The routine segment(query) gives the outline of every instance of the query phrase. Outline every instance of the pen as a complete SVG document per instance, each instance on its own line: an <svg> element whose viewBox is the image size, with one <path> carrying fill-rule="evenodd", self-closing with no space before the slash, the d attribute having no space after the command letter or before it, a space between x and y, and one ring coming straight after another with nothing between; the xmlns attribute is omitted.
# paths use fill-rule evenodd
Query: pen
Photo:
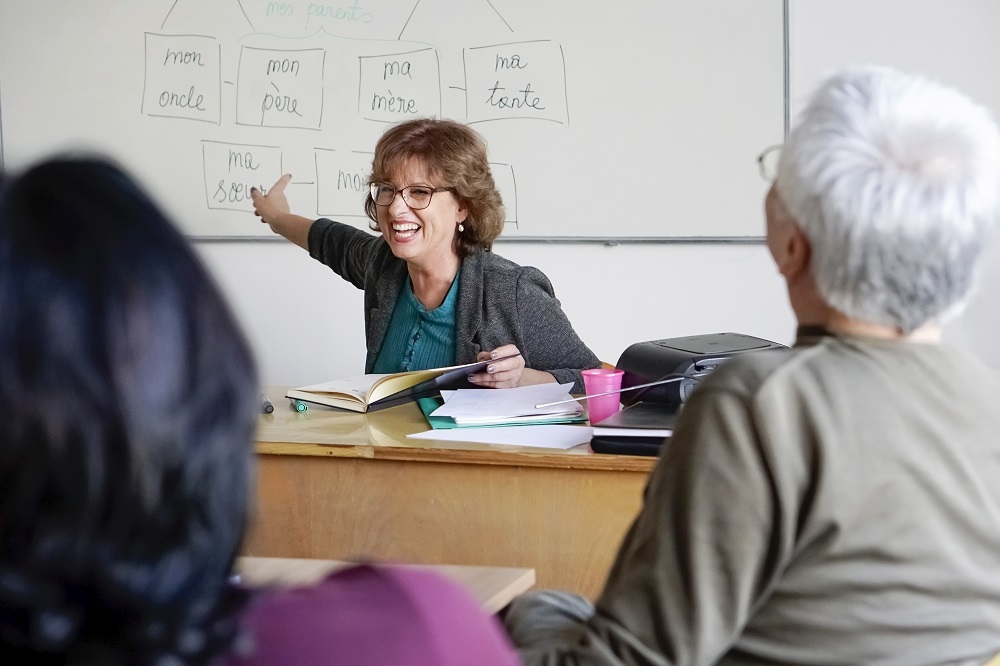
<svg viewBox="0 0 1000 666"><path fill-rule="evenodd" d="M656 381L611 391L595 394L586 395L571 399L535 405L536 409L572 402L588 398L599 397L650 387L675 381L680 381L686 379L692 379L697 380L706 373L697 373L690 375L686 375L676 376Z"/></svg>
<svg viewBox="0 0 1000 666"><path fill-rule="evenodd" d="M260 394L261 408L261 413L265 414L269 414L273 412L274 408L267 395L265 394Z"/></svg>
<svg viewBox="0 0 1000 666"><path fill-rule="evenodd" d="M295 411L299 413L307 411L308 407L306 403L298 400L294 398L289 398L290 403L290 407Z"/></svg>

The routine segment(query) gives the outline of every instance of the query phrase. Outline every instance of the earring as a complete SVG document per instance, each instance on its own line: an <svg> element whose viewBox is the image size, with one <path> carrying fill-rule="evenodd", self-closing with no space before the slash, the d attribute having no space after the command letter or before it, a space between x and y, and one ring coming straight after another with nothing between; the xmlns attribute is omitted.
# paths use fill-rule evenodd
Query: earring
<svg viewBox="0 0 1000 666"><path fill-rule="evenodd" d="M460 233L464 232L464 225L460 222L458 225L458 232Z"/></svg>

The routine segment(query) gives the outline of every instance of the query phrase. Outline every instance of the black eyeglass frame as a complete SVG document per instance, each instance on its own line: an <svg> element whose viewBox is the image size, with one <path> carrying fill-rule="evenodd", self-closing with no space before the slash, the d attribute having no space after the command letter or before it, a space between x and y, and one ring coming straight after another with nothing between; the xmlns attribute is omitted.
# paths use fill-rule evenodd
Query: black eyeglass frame
<svg viewBox="0 0 1000 666"><path fill-rule="evenodd" d="M379 182L372 182L369 187L369 194L374 204L381 207L387 207L391 205L397 194L401 195L405 204L413 210L423 210L429 206L433 198L433 194L446 191L455 192L455 187L441 187L433 188L428 186L418 185L413 185L398 189L393 185L389 183ZM430 193L425 204L421 206L414 206L407 192L413 189L428 190ZM388 188L393 191L392 198L386 203L379 203L379 192L384 188Z"/></svg>

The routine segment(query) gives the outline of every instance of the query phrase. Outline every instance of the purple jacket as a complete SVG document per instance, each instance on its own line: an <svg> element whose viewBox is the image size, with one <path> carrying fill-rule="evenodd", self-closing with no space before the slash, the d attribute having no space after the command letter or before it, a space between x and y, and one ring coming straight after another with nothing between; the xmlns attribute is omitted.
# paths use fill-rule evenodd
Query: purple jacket
<svg viewBox="0 0 1000 666"><path fill-rule="evenodd" d="M518 666L519 661L499 622L485 613L467 593L455 583L433 573L401 567L363 565L336 572L314 586L262 592L257 600L249 606L243 617L244 635L236 642L226 663L230 666L293 664L300 666L342 664L354 666L471 666Z"/></svg>

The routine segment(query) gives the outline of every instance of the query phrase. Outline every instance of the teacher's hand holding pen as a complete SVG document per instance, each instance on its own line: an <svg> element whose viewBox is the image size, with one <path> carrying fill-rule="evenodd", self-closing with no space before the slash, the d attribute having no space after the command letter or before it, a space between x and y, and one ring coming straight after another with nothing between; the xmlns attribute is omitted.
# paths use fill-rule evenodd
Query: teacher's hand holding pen
<svg viewBox="0 0 1000 666"><path fill-rule="evenodd" d="M516 345L507 344L490 351L481 351L477 356L478 361L493 359L501 359L488 366L486 372L469 375L468 380L476 385L491 388L511 388L528 385L552 382L556 380L550 373L526 368L524 359ZM517 355L510 358L503 357Z"/></svg>
<svg viewBox="0 0 1000 666"><path fill-rule="evenodd" d="M291 174L284 174L265 194L255 187L251 188L250 193L255 215L261 218L262 222L268 224L273 231L303 248L308 250L308 232L314 220L291 213L285 190L292 178Z"/></svg>

